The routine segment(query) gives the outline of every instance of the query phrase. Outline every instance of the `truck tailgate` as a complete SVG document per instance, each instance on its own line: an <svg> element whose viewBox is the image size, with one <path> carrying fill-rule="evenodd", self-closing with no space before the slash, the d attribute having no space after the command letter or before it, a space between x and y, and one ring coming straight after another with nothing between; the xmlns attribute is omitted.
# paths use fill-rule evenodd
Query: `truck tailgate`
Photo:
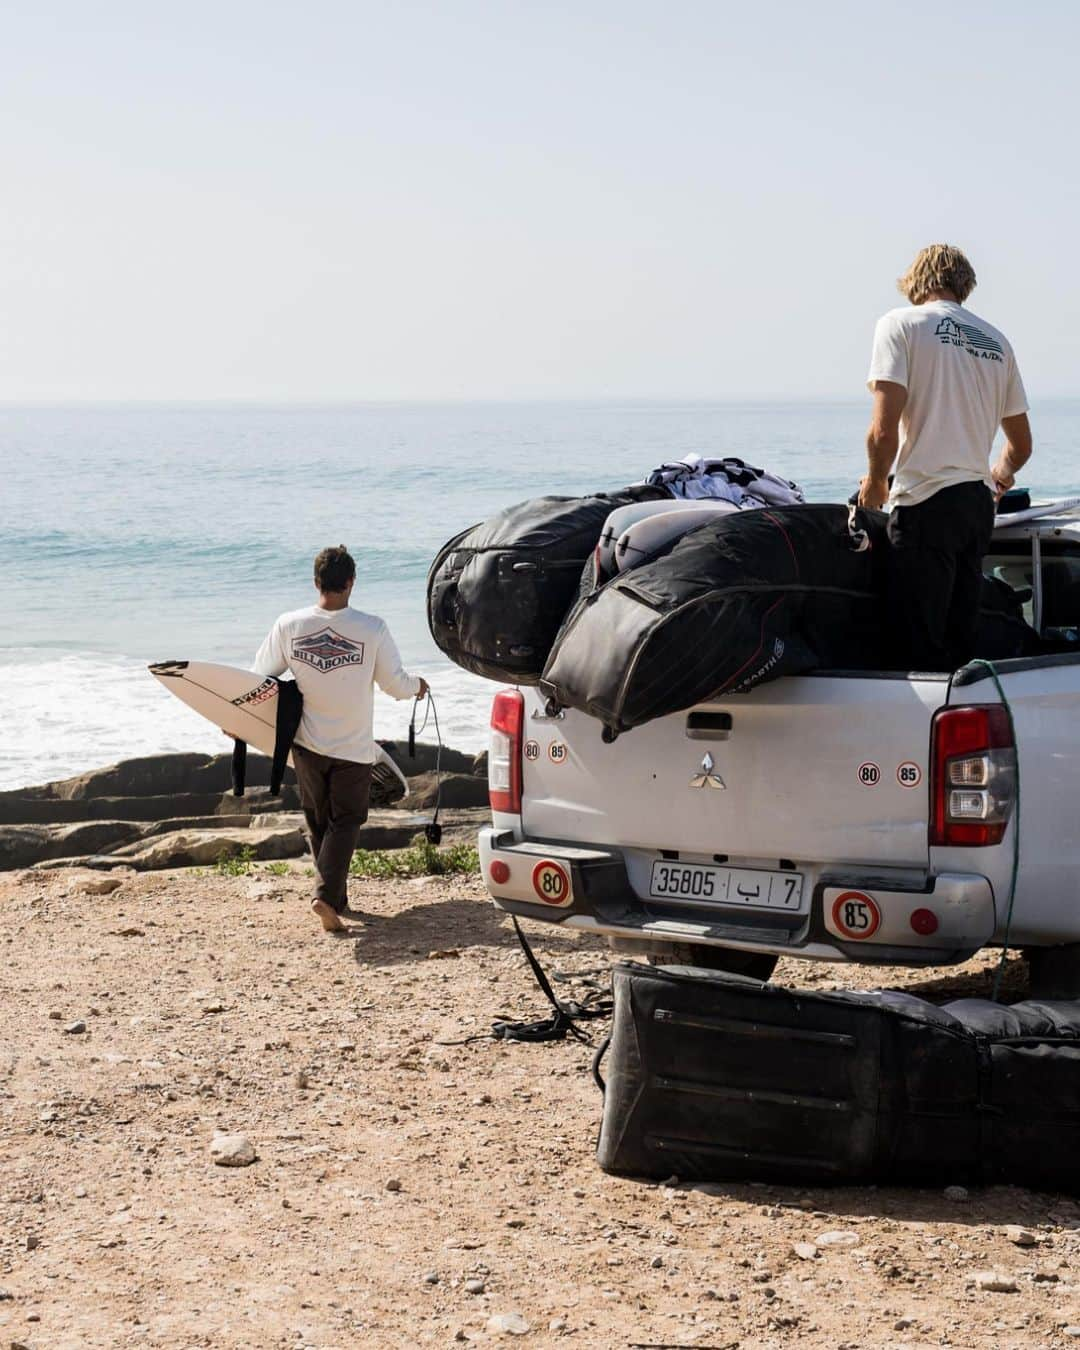
<svg viewBox="0 0 1080 1350"><path fill-rule="evenodd" d="M539 693L527 689L523 785L523 829L531 837L747 859L877 863L924 868L928 865L928 761L932 714L947 701L946 678L817 675L778 680L742 695L652 722L605 745L598 721L569 709L561 718L547 719Z"/></svg>

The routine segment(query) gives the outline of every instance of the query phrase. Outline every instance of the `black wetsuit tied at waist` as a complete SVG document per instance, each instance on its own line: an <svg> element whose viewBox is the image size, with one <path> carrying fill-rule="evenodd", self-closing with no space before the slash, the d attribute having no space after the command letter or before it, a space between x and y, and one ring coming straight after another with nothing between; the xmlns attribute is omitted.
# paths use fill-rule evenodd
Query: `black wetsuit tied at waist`
<svg viewBox="0 0 1080 1350"><path fill-rule="evenodd" d="M278 695L276 712L275 741L270 774L270 791L273 796L280 793L288 757L301 720L303 703L302 693L294 680L276 680ZM235 740L232 758L232 780L234 796L242 797L245 791L247 743L241 740Z"/></svg>

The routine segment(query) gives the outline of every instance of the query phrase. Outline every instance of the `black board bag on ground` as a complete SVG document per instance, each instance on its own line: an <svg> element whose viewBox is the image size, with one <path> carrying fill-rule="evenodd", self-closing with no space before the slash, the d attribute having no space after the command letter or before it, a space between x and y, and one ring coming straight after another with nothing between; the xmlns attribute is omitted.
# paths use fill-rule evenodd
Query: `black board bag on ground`
<svg viewBox="0 0 1080 1350"><path fill-rule="evenodd" d="M483 677L520 684L537 683L555 635L579 589L582 571L595 549L607 516L616 508L640 501L660 500L671 496L664 488L636 485L617 491L581 497L546 496L518 503L452 538L440 551L429 570L427 597L429 628L438 648L459 666Z"/></svg>
<svg viewBox="0 0 1080 1350"><path fill-rule="evenodd" d="M820 667L867 669L882 665L880 585L874 574L883 559L884 516L876 512L856 511L855 526L868 534L872 547L856 552L846 506L825 504L746 511L722 516L685 534L652 560L592 590L587 583L556 638L542 676L541 687L556 704L592 713L615 734L713 697L747 691L763 681Z"/></svg>
<svg viewBox="0 0 1080 1350"><path fill-rule="evenodd" d="M1010 1006L969 998L939 1007L903 993L807 993L695 968L621 965L614 970L615 1008L610 1048L599 1069L607 1079L597 1160L605 1171L659 1179L752 1181L783 1184L1010 1184L1080 1193L1080 1002L1027 1002Z"/></svg>

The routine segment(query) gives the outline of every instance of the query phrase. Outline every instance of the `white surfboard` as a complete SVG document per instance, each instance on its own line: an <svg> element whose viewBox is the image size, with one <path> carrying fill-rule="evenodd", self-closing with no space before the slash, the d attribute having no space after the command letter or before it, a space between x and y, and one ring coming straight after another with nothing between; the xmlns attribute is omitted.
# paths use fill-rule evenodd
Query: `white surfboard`
<svg viewBox="0 0 1080 1350"><path fill-rule="evenodd" d="M1080 511L1080 496L1074 496L1039 506L1033 506L1020 511L996 516L994 523L994 530L1003 529L1047 517L1059 515L1074 511Z"/></svg>
<svg viewBox="0 0 1080 1350"><path fill-rule="evenodd" d="M623 531L616 543L614 551L616 569L621 572L629 570L650 558L668 543L724 514L735 512L739 509L732 503L720 500L714 500L706 504L699 502L688 502L681 504L688 509L656 513L636 521Z"/></svg>
<svg viewBox="0 0 1080 1350"><path fill-rule="evenodd" d="M223 664L192 661L170 661L149 665L149 672L171 693L213 724L265 754L272 756L275 744L278 683L275 679ZM376 759L372 782L372 801L383 805L399 800L409 792L408 781L384 749L376 744Z"/></svg>
<svg viewBox="0 0 1080 1350"><path fill-rule="evenodd" d="M703 504L700 500L688 500L673 498L666 498L661 500L644 501L617 508L609 514L602 530L598 546L598 562L604 572L613 574L617 568L615 549L621 535L636 522L658 514L700 509ZM711 505L731 505L715 501Z"/></svg>

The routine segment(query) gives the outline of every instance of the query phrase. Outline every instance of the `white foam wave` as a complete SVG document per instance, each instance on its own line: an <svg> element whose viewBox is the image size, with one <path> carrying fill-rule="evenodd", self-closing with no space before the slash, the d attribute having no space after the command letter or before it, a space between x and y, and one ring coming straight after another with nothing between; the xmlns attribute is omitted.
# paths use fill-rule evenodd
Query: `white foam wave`
<svg viewBox="0 0 1080 1350"><path fill-rule="evenodd" d="M55 780L135 756L183 751L221 754L230 744L220 731L168 693L147 673L145 664L131 659L90 652L50 654L38 650L8 650L0 654L0 704L5 714L5 734L0 743L0 791ZM486 746L491 697L496 687L446 663L419 669L435 690L444 744L461 750L478 751ZM411 705L376 694L375 729L379 738L402 740L406 738ZM434 739L434 728L430 724L423 739Z"/></svg>

